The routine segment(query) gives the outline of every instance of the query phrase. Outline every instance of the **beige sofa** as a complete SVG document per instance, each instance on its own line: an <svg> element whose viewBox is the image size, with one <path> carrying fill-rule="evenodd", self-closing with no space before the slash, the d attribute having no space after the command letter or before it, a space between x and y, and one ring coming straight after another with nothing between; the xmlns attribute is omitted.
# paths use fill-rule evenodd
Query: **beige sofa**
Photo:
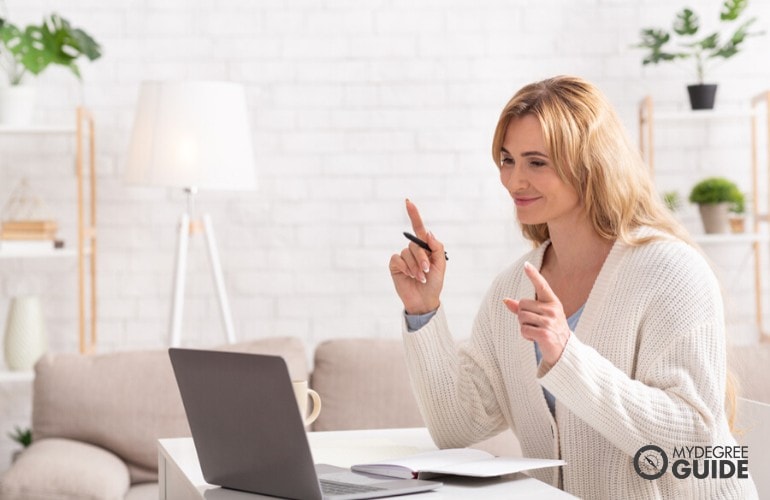
<svg viewBox="0 0 770 500"><path fill-rule="evenodd" d="M123 352L86 356L71 354L49 355L38 361L34 386L32 422L34 441L0 480L0 500L71 499L158 499L156 439L164 437L189 436L189 430L166 350L151 351ZM410 389L401 343L397 340L351 339L325 342L316 349L311 384L322 396L323 409L312 429L325 430L422 426L422 421ZM300 340L292 338L274 338L227 346L220 349L281 355L286 360L293 379L310 379L305 348Z"/></svg>
<svg viewBox="0 0 770 500"><path fill-rule="evenodd" d="M0 500L77 499L118 499L141 500L158 498L156 439L163 437L188 436L189 431L166 350L125 352L86 356L71 354L48 355L37 364L33 403L33 422L34 442L0 480ZM286 360L293 379L310 378L311 384L323 397L323 411L311 430L331 430L422 426L422 421L411 391L400 340L354 339L333 340L320 344L314 354L314 371L309 375L305 348L300 340L291 338L274 338L227 346L221 349L282 355ZM770 383L764 373L770 364L770 343L759 346L731 348L729 355L730 365L740 381L743 397L770 402ZM516 438L508 432L480 446L494 453L516 455L520 452Z"/></svg>

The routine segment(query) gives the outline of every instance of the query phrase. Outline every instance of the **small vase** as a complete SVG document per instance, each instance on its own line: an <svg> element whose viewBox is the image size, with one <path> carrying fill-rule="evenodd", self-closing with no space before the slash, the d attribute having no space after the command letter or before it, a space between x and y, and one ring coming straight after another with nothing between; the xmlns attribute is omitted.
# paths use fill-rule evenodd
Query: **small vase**
<svg viewBox="0 0 770 500"><path fill-rule="evenodd" d="M10 370L19 371L31 370L36 362L47 350L47 338L42 310L39 298L34 296L13 297L8 313L5 332L4 345L5 361L7 366Z"/></svg>
<svg viewBox="0 0 770 500"><path fill-rule="evenodd" d="M732 233L736 234L745 233L745 218L742 216L731 216L729 219L730 228Z"/></svg>

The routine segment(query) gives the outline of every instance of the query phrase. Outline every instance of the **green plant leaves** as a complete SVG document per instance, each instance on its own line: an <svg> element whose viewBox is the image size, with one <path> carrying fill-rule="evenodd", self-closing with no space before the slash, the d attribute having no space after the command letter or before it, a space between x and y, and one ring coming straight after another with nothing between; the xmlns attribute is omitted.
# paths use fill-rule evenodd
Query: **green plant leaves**
<svg viewBox="0 0 770 500"><path fill-rule="evenodd" d="M26 448L31 444L32 440L32 433L31 429L27 428L23 429L18 426L14 426L14 432L10 433L9 431L8 435L12 440L20 444Z"/></svg>
<svg viewBox="0 0 770 500"><path fill-rule="evenodd" d="M716 32L712 34L699 41L694 43L693 45L698 47L702 50L705 51L717 48L719 41L719 33Z"/></svg>
<svg viewBox="0 0 770 500"><path fill-rule="evenodd" d="M739 189L732 181L722 177L710 177L701 181L694 186L689 197L690 202L698 204L713 204L727 202L733 204L733 211L743 207L744 199L743 193Z"/></svg>
<svg viewBox="0 0 770 500"><path fill-rule="evenodd" d="M655 64L660 62L691 58L695 60L696 74L699 82L703 83L706 66L706 60L717 58L727 59L734 56L743 48L743 44L747 38L765 33L763 32L750 32L749 28L757 19L751 18L741 24L729 38L723 43L724 33L716 31L702 38L697 37L700 27L700 20L698 16L692 9L685 8L676 13L671 32L663 29L651 28L642 29L640 34L641 42L635 48L643 48L649 51L642 59L642 65ZM721 22L732 22L739 18L748 5L748 0L725 0L720 15ZM669 43L678 48L673 50L667 48Z"/></svg>
<svg viewBox="0 0 770 500"><path fill-rule="evenodd" d="M723 9L719 16L722 21L731 21L737 19L743 11L744 11L748 4L748 0L726 0L723 5Z"/></svg>
<svg viewBox="0 0 770 500"><path fill-rule="evenodd" d="M670 35L662 30L646 29L641 32L642 41L637 47L647 48L651 51L643 60L643 65L652 64L656 64L661 61L667 61L682 57L682 54L666 52L661 49L670 39Z"/></svg>
<svg viewBox="0 0 770 500"><path fill-rule="evenodd" d="M748 30L749 26L753 24L756 20L756 18L752 18L741 25L724 45L712 53L709 57L721 57L727 59L738 53L740 49L740 45L749 37L758 35L762 33L749 33Z"/></svg>
<svg viewBox="0 0 770 500"><path fill-rule="evenodd" d="M80 79L80 72L75 61L83 55L90 60L95 60L101 56L101 50L98 44L92 37L82 30L72 28L68 21L54 13L44 19L41 25L29 25L22 31L12 24L5 22L0 26L0 39L5 49L12 57L15 62L34 75L39 75L49 64L57 64L67 67ZM21 78L21 73L15 77L10 75L12 84L18 83Z"/></svg>
<svg viewBox="0 0 770 500"><path fill-rule="evenodd" d="M676 33L683 36L687 36L696 34L699 28L699 20L697 15L687 7L676 15L673 28Z"/></svg>

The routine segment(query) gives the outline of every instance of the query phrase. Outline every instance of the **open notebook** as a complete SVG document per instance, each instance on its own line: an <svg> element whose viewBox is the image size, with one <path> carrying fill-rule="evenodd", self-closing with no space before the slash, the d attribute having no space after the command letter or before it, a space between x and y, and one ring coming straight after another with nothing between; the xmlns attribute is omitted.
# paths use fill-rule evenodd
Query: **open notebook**
<svg viewBox="0 0 770 500"><path fill-rule="evenodd" d="M496 457L486 451L469 448L447 449L422 453L377 463L354 465L351 469L357 472L362 472L398 478L427 478L443 475L456 475L474 477L494 477L541 468L559 466L566 464L563 460L558 460L512 457Z"/></svg>

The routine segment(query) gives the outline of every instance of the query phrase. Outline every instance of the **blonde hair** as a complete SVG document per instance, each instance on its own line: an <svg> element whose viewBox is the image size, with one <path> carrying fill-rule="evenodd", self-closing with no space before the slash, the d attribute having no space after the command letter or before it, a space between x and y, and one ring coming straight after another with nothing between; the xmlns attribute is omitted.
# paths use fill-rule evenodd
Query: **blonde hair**
<svg viewBox="0 0 770 500"><path fill-rule="evenodd" d="M649 171L636 147L632 145L627 133L615 111L600 91L592 84L578 77L558 76L527 85L518 91L505 106L499 118L493 138L492 153L495 162L499 167L504 139L510 120L528 115L536 117L541 126L548 155L561 179L574 188L597 234L609 240L618 240L633 245L640 245L651 241L656 237L634 237L633 230L643 226L652 227L698 248L687 232L665 206L655 190ZM728 370L725 394L725 409L731 430L735 419L737 384L734 376ZM530 225L521 223L522 233L537 246L550 238L547 223Z"/></svg>
<svg viewBox="0 0 770 500"><path fill-rule="evenodd" d="M630 244L642 244L651 238L633 238L632 231L641 226L649 226L692 244L689 234L673 217L655 191L652 180L637 148L631 144L629 137L614 110L599 90L587 81L571 76L558 76L525 86L514 95L501 112L493 138L492 153L496 164L500 165L501 152L508 125L512 119L532 115L540 122L548 154L560 178L576 190L596 232L604 238L611 240L617 239ZM548 225L544 224L521 225L525 237L537 245L549 239Z"/></svg>

